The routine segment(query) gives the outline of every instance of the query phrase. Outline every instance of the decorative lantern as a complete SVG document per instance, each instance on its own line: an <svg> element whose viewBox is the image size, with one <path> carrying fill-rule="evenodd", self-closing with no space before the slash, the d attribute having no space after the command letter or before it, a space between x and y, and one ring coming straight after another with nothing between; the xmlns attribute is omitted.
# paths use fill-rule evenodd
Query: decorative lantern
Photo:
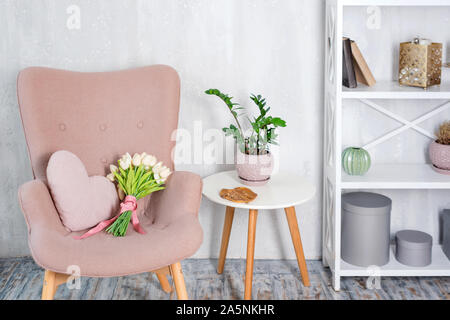
<svg viewBox="0 0 450 320"><path fill-rule="evenodd" d="M402 85L412 86L426 88L430 86L441 84L442 54L442 43L432 43L429 40L416 38L411 42L400 43L399 79L399 84Z"/></svg>

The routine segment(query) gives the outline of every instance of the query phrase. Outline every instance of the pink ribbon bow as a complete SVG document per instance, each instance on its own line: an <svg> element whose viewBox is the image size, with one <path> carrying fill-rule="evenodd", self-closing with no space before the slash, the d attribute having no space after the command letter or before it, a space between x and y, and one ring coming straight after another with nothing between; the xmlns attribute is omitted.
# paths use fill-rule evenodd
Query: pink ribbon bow
<svg viewBox="0 0 450 320"><path fill-rule="evenodd" d="M125 212L130 211L132 212L131 218L131 222L134 228L138 233L142 234L146 233L140 225L136 210L137 208L137 201L134 196L128 195L120 205L120 213L111 219L100 222L99 224L81 236L75 236L74 239L79 240L87 238L103 230L113 223L116 220Z"/></svg>

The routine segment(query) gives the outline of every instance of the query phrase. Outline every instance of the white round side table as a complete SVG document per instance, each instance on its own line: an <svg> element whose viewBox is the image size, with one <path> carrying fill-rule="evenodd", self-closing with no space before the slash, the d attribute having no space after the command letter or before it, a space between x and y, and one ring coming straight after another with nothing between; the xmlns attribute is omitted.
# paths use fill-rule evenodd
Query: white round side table
<svg viewBox="0 0 450 320"><path fill-rule="evenodd" d="M313 198L315 194L315 187L303 177L288 173L280 173L273 175L266 185L257 187L249 187L242 184L237 175L236 171L228 171L215 174L203 179L203 195L210 200L216 203L226 206L226 212L222 236L222 240L217 271L220 275L223 272L232 224L234 216L235 208L249 209L248 237L247 242L247 252L244 299L251 300L256 225L258 210L271 209L284 209L285 211L297 259L303 283L306 287L310 285L302 244L295 211L295 206L302 204ZM249 188L259 195L253 202L247 204L241 203L235 203L221 198L219 194L222 189L232 189L238 187L245 187Z"/></svg>

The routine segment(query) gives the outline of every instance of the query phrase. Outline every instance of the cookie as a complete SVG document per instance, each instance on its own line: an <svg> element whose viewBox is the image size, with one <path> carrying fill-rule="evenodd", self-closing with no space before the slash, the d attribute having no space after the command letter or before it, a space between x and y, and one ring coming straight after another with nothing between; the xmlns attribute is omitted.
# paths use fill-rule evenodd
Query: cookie
<svg viewBox="0 0 450 320"><path fill-rule="evenodd" d="M227 200L237 203L248 203L256 199L257 195L256 193L249 189L244 187L237 187L239 188L231 189L222 189L220 192L220 197Z"/></svg>

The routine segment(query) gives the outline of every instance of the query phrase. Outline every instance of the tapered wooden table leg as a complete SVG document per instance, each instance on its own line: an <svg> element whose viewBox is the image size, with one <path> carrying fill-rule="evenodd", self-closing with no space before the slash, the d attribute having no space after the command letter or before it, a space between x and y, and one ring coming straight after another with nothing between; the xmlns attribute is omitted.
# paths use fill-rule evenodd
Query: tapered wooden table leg
<svg viewBox="0 0 450 320"><path fill-rule="evenodd" d="M303 284L306 286L310 286L310 283L304 253L299 230L295 211L295 207L285 208L285 211L293 243L300 271L302 278Z"/></svg>
<svg viewBox="0 0 450 320"><path fill-rule="evenodd" d="M255 246L256 224L257 220L258 210L254 210L250 209L249 212L248 235L247 249L246 272L245 281L245 285L244 300L251 300L252 294L252 281L253 275L254 253Z"/></svg>
<svg viewBox="0 0 450 320"><path fill-rule="evenodd" d="M235 208L233 207L228 207L227 205L222 235L222 239L217 270L218 274L222 274L223 272L229 241L232 225L234 216Z"/></svg>

